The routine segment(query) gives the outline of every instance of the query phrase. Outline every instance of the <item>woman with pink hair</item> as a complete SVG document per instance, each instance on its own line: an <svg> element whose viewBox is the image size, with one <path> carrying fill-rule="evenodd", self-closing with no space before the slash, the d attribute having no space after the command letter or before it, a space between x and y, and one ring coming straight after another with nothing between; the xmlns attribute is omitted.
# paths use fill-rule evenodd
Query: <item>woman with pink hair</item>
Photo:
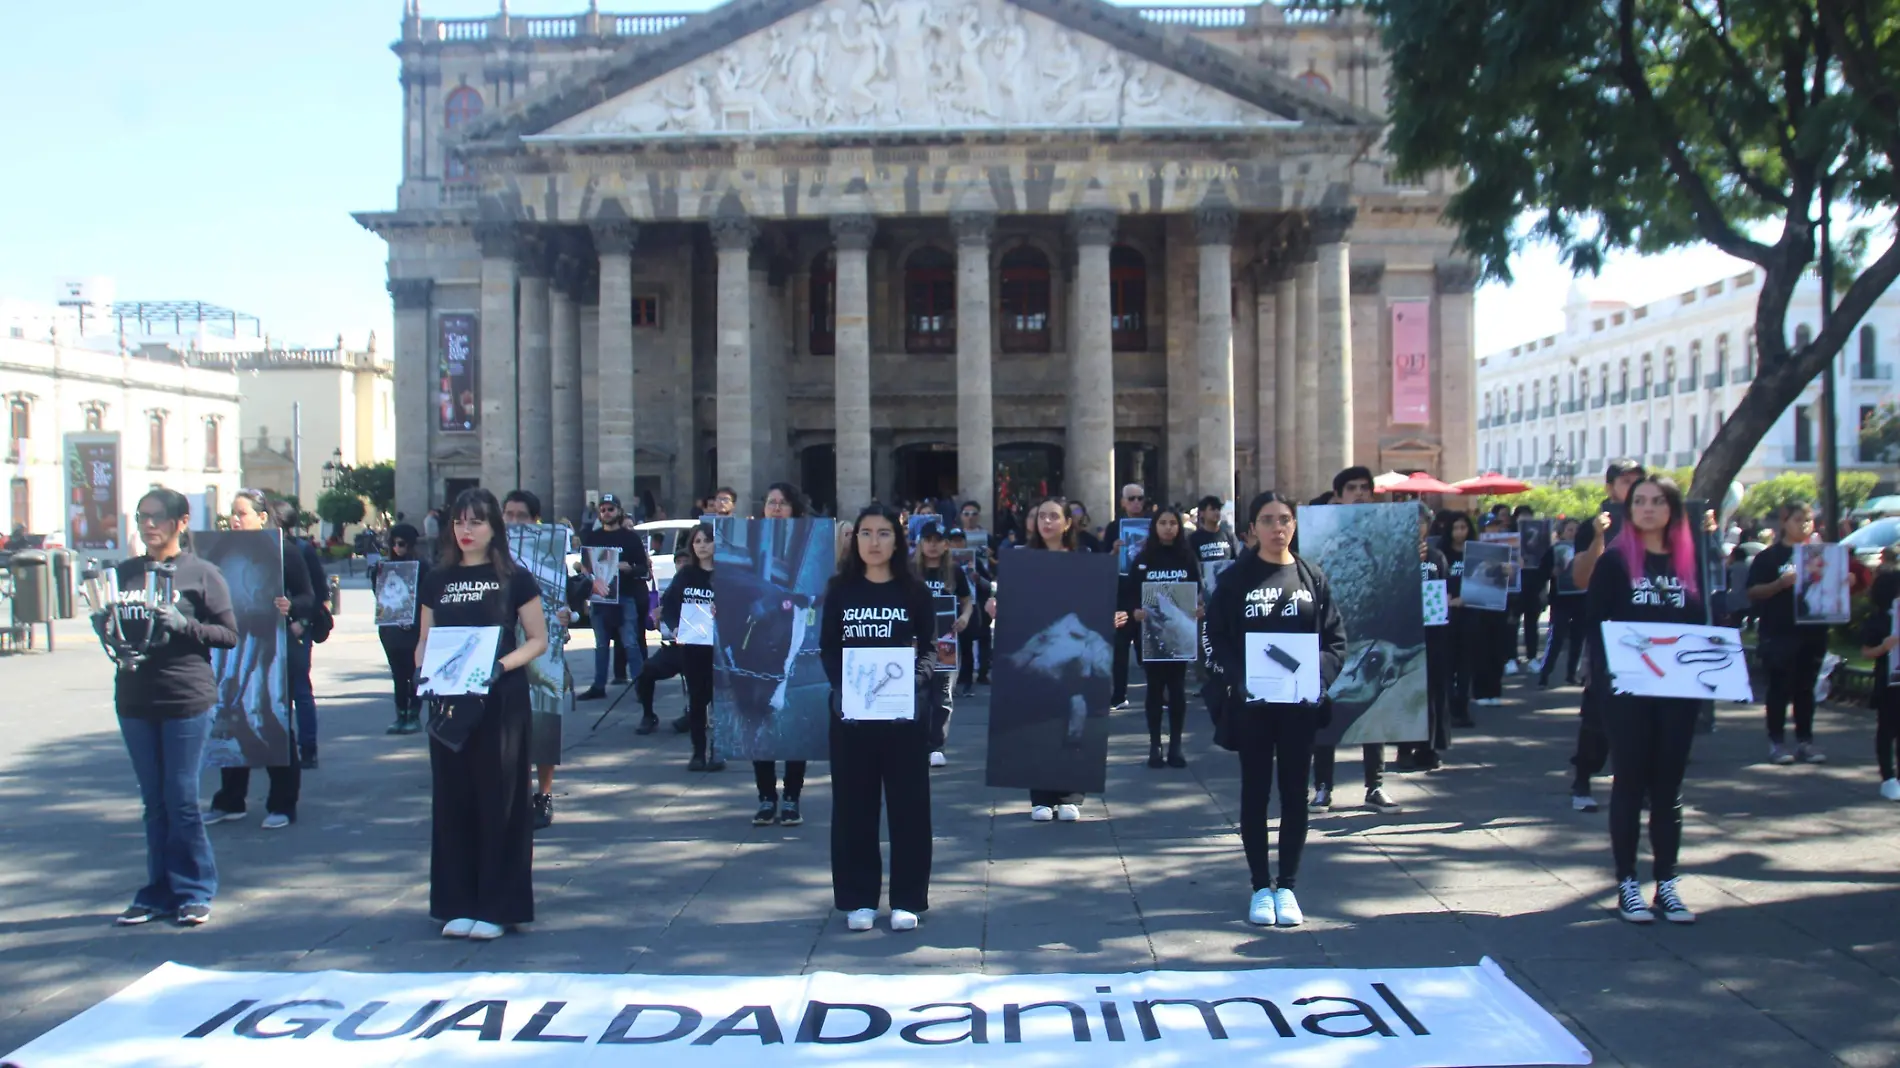
<svg viewBox="0 0 1900 1068"><path fill-rule="evenodd" d="M1696 728L1698 702L1612 693L1610 672L1592 668L1590 682L1601 705L1615 767L1609 817L1620 917L1633 923L1653 923L1657 913L1672 923L1693 923L1695 917L1678 896L1676 865L1682 833L1681 789ZM1705 617L1698 588L1696 547L1680 488L1668 477L1651 475L1635 483L1627 497L1629 520L1596 565L1588 586L1586 620L1702 624ZM1645 901L1637 875L1637 845L1644 796L1650 804L1649 832L1656 886L1652 905ZM1609 665L1601 626L1589 635L1592 665ZM1598 535L1608 539L1609 515L1597 517Z"/></svg>

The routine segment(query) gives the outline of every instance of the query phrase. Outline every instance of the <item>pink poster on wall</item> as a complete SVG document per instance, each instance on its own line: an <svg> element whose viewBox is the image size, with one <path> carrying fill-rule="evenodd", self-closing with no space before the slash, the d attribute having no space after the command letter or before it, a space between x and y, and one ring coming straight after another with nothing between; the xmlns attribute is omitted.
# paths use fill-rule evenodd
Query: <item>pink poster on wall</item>
<svg viewBox="0 0 1900 1068"><path fill-rule="evenodd" d="M1430 375L1430 301L1398 301L1391 305L1393 367L1392 372L1392 422L1401 425L1427 425L1430 421L1431 380Z"/></svg>

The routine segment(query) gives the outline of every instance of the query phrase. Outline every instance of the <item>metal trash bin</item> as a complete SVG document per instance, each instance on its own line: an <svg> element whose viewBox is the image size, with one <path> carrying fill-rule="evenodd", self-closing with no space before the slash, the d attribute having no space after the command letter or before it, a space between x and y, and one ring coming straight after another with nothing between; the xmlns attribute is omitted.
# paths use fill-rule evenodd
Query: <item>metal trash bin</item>
<svg viewBox="0 0 1900 1068"><path fill-rule="evenodd" d="M12 575L11 621L14 625L51 624L54 597L51 572L46 552L41 550L24 550L14 554L9 565Z"/></svg>
<svg viewBox="0 0 1900 1068"><path fill-rule="evenodd" d="M55 596L54 611L57 619L72 619L76 617L76 574L77 553L67 549L49 550L51 578Z"/></svg>

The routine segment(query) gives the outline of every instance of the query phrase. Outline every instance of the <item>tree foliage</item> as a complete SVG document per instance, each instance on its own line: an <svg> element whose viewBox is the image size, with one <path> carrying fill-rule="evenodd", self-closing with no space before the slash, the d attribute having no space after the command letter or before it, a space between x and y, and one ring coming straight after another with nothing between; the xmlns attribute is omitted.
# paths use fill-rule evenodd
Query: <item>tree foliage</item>
<svg viewBox="0 0 1900 1068"><path fill-rule="evenodd" d="M1876 298L1900 275L1900 251L1889 219L1872 255L1845 286L1835 317L1806 346L1790 348L1786 319L1795 286L1814 266L1824 183L1836 203L1864 213L1889 213L1898 201L1895 162L1900 159L1900 0L1607 0L1556 4L1535 0L1362 0L1381 25L1391 69L1391 150L1403 172L1455 169L1467 183L1451 198L1447 215L1487 276L1508 281L1510 255L1531 241L1553 242L1574 273L1595 273L1613 251L1655 252L1703 241L1760 268L1757 310L1758 373L1697 465L1693 495L1718 499L1777 418L1840 349Z"/></svg>
<svg viewBox="0 0 1900 1068"><path fill-rule="evenodd" d="M1815 478L1810 474L1789 472L1756 484L1745 492L1740 510L1741 514L1753 517L1767 517L1786 503L1795 502L1814 504L1819 498ZM1872 472L1839 472L1837 479L1840 506L1843 513L1866 502L1877 482L1877 476Z"/></svg>
<svg viewBox="0 0 1900 1068"><path fill-rule="evenodd" d="M361 522L366 514L363 499L352 489L339 485L322 492L316 502L317 516L324 522L340 526Z"/></svg>
<svg viewBox="0 0 1900 1068"><path fill-rule="evenodd" d="M1876 457L1879 462L1891 465L1900 464L1900 405L1890 401L1876 408L1871 419L1861 428L1859 438L1863 453Z"/></svg>
<svg viewBox="0 0 1900 1068"><path fill-rule="evenodd" d="M387 515L393 511L395 496L395 464L389 460L377 464L344 468L337 477L336 485L368 500L371 506L380 514Z"/></svg>

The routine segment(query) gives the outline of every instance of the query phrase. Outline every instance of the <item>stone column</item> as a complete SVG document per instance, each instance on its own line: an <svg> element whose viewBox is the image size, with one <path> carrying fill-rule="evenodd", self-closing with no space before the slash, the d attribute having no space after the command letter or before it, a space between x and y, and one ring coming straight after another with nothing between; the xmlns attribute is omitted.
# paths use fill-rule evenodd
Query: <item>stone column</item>
<svg viewBox="0 0 1900 1068"><path fill-rule="evenodd" d="M1071 230L1077 247L1075 343L1070 376L1070 424L1067 435L1066 486L1069 498L1085 502L1092 515L1115 515L1117 504L1113 476L1115 401L1110 290L1110 252L1116 221L1114 213L1105 209L1083 209L1070 216Z"/></svg>
<svg viewBox="0 0 1900 1068"><path fill-rule="evenodd" d="M1275 465L1273 487L1290 496L1303 476L1299 457L1300 399L1298 379L1298 305L1294 266L1289 260L1275 260L1272 272L1274 290L1276 363L1274 372L1276 391L1274 413Z"/></svg>
<svg viewBox="0 0 1900 1068"><path fill-rule="evenodd" d="M871 448L871 413L868 252L875 233L875 219L866 213L834 216L829 222L835 245L834 355L836 514L841 517L853 516L873 495Z"/></svg>
<svg viewBox="0 0 1900 1068"><path fill-rule="evenodd" d="M486 223L477 225L475 235L482 252L480 297L481 317L477 375L481 410L480 445L482 485L499 496L517 486L519 471L517 352L516 343L517 229L512 223Z"/></svg>
<svg viewBox="0 0 1900 1068"><path fill-rule="evenodd" d="M1320 492L1316 487L1330 484L1330 473L1322 477L1320 472L1321 458L1319 439L1327 430L1319 401L1319 330L1318 267L1316 252L1308 245L1293 269L1296 291L1296 338L1298 416L1296 448L1298 464L1295 492L1300 499Z"/></svg>
<svg viewBox="0 0 1900 1068"><path fill-rule="evenodd" d="M1435 312L1437 351L1434 355L1437 402L1436 422L1442 439L1442 470L1433 474L1449 482L1478 474L1474 411L1475 367L1474 294L1478 273L1474 264L1457 259L1435 263L1436 289Z"/></svg>
<svg viewBox="0 0 1900 1068"><path fill-rule="evenodd" d="M1271 266L1265 262L1257 262L1252 265L1256 382L1255 412L1257 448L1255 470L1247 473L1252 481L1254 490L1272 488L1276 483L1278 444L1275 434L1278 398L1277 370L1279 362L1277 330L1277 311L1274 294L1275 280ZM1245 498L1248 493L1239 493L1238 497Z"/></svg>
<svg viewBox="0 0 1900 1068"><path fill-rule="evenodd" d="M394 308L393 358L396 423L396 510L418 526L431 505L430 430L440 419L438 391L431 388L434 344L430 329L433 278L407 278L387 280Z"/></svg>
<svg viewBox="0 0 1900 1068"><path fill-rule="evenodd" d="M520 470L518 486L534 493L546 509L553 506L553 444L552 353L550 337L549 263L546 247L538 240L523 244L520 266L519 338Z"/></svg>
<svg viewBox="0 0 1900 1068"><path fill-rule="evenodd" d="M714 217L709 225L717 251L716 362L716 414L717 484L732 486L739 496L739 508L749 514L757 507L752 450L753 397L752 392L749 256L759 229L748 216L733 214Z"/></svg>
<svg viewBox="0 0 1900 1068"><path fill-rule="evenodd" d="M991 275L990 255L995 216L988 212L954 212L949 219L957 245L957 388L956 412L959 496L980 502L987 518L995 509Z"/></svg>
<svg viewBox="0 0 1900 1068"><path fill-rule="evenodd" d="M1199 265L1198 312L1196 340L1199 375L1199 416L1196 485L1183 499L1212 493L1227 501L1236 494L1235 464L1232 281L1232 242L1238 218L1236 209L1225 203L1204 204L1194 212Z"/></svg>
<svg viewBox="0 0 1900 1068"><path fill-rule="evenodd" d="M572 255L564 252L555 262L550 293L550 328L553 444L552 473L553 498L546 504L549 521L564 517L578 522L584 503L585 486L582 480L583 436L580 329L578 295L582 265Z"/></svg>
<svg viewBox="0 0 1900 1068"><path fill-rule="evenodd" d="M632 285L631 252L638 238L638 225L627 221L596 222L592 229L598 259L599 291L597 339L598 479L597 490L623 496L631 513L630 496L634 487L636 435L634 400L634 340L631 319Z"/></svg>
<svg viewBox="0 0 1900 1068"><path fill-rule="evenodd" d="M584 502L586 492L599 487L599 324L599 279L597 259L589 257L580 260L577 287L574 297L579 325L580 373L581 414L580 493Z"/></svg>
<svg viewBox="0 0 1900 1068"><path fill-rule="evenodd" d="M1350 312L1349 249L1346 237L1357 211L1353 207L1315 209L1308 214L1317 258L1317 278L1319 377L1317 403L1322 428L1318 441L1318 470L1326 486L1337 471L1354 464L1354 432L1352 350Z"/></svg>

